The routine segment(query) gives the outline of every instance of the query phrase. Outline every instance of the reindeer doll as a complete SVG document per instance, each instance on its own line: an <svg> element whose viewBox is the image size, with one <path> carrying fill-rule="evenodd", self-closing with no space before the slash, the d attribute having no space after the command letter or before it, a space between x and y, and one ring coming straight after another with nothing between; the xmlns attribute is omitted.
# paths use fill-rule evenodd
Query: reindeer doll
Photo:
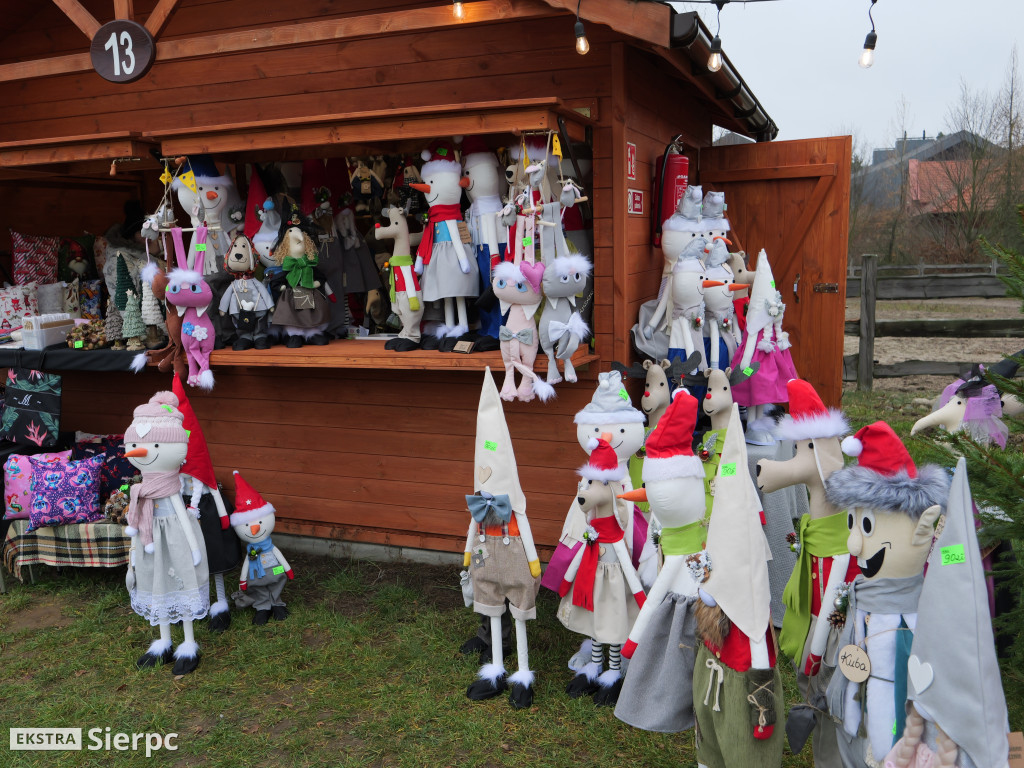
<svg viewBox="0 0 1024 768"><path fill-rule="evenodd" d="M547 384L555 384L562 380L558 372L557 360L561 358L565 371L565 380L575 384L577 377L571 358L581 343L589 334L589 327L576 309L576 295L584 291L592 266L586 257L576 254L556 257L546 265L543 282L544 306L539 325L540 344L548 358Z"/></svg>
<svg viewBox="0 0 1024 768"><path fill-rule="evenodd" d="M397 337L386 342L385 349L402 352L420 349L420 324L423 314L422 295L418 278L413 269L413 258L411 254L413 239L418 243L421 234L410 235L405 210L392 206L383 209L381 215L388 218L389 222L387 226L376 225L375 233L377 240L394 239L393 254L389 260L390 278L390 301L403 325Z"/></svg>
<svg viewBox="0 0 1024 768"><path fill-rule="evenodd" d="M188 362L189 372L187 384L209 390L214 387L214 377L210 367L209 357L214 347L216 332L208 311L214 299L213 291L199 272L188 268L185 261L181 229L176 227L171 234L179 267L169 273L165 297L168 304L174 307L181 322L181 342ZM204 244L206 232L205 227L196 227L194 242L198 245Z"/></svg>
<svg viewBox="0 0 1024 768"><path fill-rule="evenodd" d="M502 399L529 402L536 395L543 403L554 396L554 389L533 371L538 348L537 326L534 317L541 299L541 285L545 269L543 264L523 261L518 263L502 262L493 270L492 287L495 297L499 300L502 314L508 317L499 332L502 355L505 365L505 377L501 392ZM517 390L514 382L514 371L521 373L521 382Z"/></svg>

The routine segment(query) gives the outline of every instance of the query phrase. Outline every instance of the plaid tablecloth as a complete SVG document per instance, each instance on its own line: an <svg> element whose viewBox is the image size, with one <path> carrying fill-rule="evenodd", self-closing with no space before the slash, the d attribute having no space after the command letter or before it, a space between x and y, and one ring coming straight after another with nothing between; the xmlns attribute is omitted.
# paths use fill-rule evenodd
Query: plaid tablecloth
<svg viewBox="0 0 1024 768"><path fill-rule="evenodd" d="M24 565L44 564L52 566L100 567L116 567L128 564L131 540L124 535L124 527L104 521L52 527L44 527L28 533L29 520L20 519L12 521L3 546L3 562L5 567L19 579L23 581L21 570Z"/></svg>

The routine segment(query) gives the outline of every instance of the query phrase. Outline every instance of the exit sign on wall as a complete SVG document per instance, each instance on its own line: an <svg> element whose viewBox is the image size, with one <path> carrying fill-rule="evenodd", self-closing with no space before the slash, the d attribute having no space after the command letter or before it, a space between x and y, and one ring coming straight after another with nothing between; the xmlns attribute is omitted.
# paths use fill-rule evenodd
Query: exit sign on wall
<svg viewBox="0 0 1024 768"><path fill-rule="evenodd" d="M645 196L643 190L627 189L627 214L644 215L644 200Z"/></svg>

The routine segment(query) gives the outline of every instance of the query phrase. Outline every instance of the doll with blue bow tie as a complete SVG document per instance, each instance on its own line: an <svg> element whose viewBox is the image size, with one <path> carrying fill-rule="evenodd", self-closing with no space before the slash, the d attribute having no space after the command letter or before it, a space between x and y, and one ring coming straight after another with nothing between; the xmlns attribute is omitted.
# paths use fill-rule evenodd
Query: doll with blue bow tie
<svg viewBox="0 0 1024 768"><path fill-rule="evenodd" d="M477 680L467 689L467 697L474 701L492 698L509 689L511 705L518 710L532 705L534 673L530 671L525 621L536 618L536 596L539 589L541 570L526 511L526 500L519 481L517 466L498 391L488 367L478 408L475 454L475 494L465 496L471 516L466 545L464 565L469 571L473 589L473 611L490 618L492 662L481 667ZM508 676L503 664L501 618L507 601L515 626L518 671Z"/></svg>

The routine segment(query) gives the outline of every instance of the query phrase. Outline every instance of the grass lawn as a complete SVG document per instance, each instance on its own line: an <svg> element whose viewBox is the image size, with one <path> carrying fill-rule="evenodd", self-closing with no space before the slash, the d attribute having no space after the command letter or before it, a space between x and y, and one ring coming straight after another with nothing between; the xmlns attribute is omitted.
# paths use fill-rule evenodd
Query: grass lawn
<svg viewBox="0 0 1024 768"><path fill-rule="evenodd" d="M208 766L212 768L315 766L694 766L693 731L672 736L631 729L589 699L569 700L563 690L571 676L565 663L580 641L555 619L557 599L545 589L540 594L537 621L530 623L531 664L538 673L536 703L530 711L514 712L504 697L474 704L463 695L477 668L477 657L461 657L457 647L476 630L476 618L463 606L456 568L334 560L286 552L298 576L284 592L292 614L285 622L253 627L250 612L235 612L232 627L220 636L196 629L205 657L196 673L175 681L169 667L138 671L133 663L156 634L128 606L122 571L36 569L38 584L26 587L9 578L10 592L0 598L0 740L7 727L109 727L114 732L178 732L178 751L159 753L152 764L142 752L9 752L2 746L1 766L139 765ZM853 392L844 399L856 427L883 416L904 436L916 416L908 395L886 393L867 397ZM1013 730L1024 724L1024 683L1018 673L1004 673ZM809 746L799 757L786 752L783 766L812 766ZM782 664L788 705L798 701L793 674Z"/></svg>

